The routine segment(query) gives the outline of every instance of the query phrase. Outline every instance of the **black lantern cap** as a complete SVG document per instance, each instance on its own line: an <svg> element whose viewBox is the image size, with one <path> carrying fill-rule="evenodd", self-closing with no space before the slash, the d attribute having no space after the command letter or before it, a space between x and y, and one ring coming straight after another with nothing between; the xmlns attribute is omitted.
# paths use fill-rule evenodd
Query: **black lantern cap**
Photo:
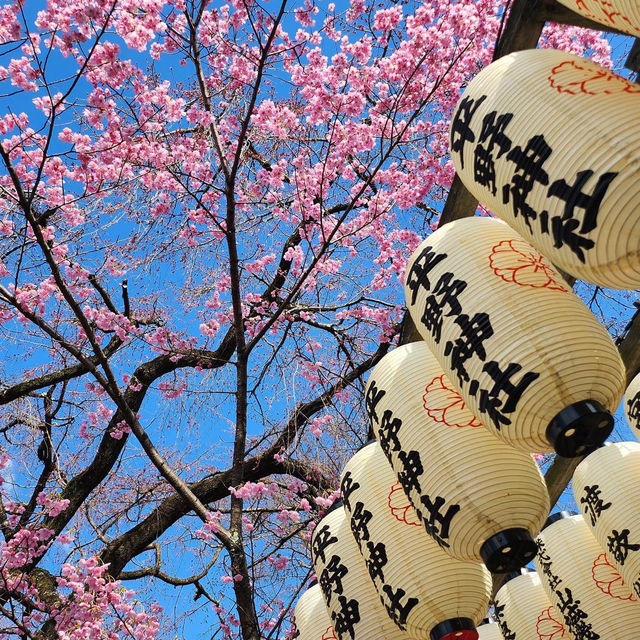
<svg viewBox="0 0 640 640"><path fill-rule="evenodd" d="M478 640L478 635L473 620L462 617L460 618L452 618L438 624L430 632L429 640Z"/></svg>
<svg viewBox="0 0 640 640"><path fill-rule="evenodd" d="M493 573L508 573L519 569L534 558L538 549L535 542L527 530L522 528L511 528L498 533L490 537L481 547L480 554L486 567Z"/></svg>
<svg viewBox="0 0 640 640"><path fill-rule="evenodd" d="M554 523L560 520L578 515L578 513L574 511L563 510L552 514L547 518L543 527L543 531L545 529Z"/></svg>
<svg viewBox="0 0 640 640"><path fill-rule="evenodd" d="M323 519L328 515L337 509L343 506L343 500L340 498L335 500L329 508L324 512ZM322 520L318 521L321 522Z"/></svg>
<svg viewBox="0 0 640 640"><path fill-rule="evenodd" d="M600 446L612 432L614 424L613 416L599 402L592 400L585 400L570 405L558 413L549 424L546 430L546 436L553 446L557 454L563 457L571 458L588 454Z"/></svg>
<svg viewBox="0 0 640 640"><path fill-rule="evenodd" d="M322 517L317 523L316 528L320 525L325 518L331 513L341 507L343 507L343 501L340 497L332 503L332 505L325 510Z"/></svg>
<svg viewBox="0 0 640 640"><path fill-rule="evenodd" d="M506 575L502 584L503 586L509 581L526 574L534 572L535 571L527 567L523 567Z"/></svg>
<svg viewBox="0 0 640 640"><path fill-rule="evenodd" d="M355 453L357 453L363 449L377 442L377 439L374 437L372 437L367 439L364 443L357 448Z"/></svg>

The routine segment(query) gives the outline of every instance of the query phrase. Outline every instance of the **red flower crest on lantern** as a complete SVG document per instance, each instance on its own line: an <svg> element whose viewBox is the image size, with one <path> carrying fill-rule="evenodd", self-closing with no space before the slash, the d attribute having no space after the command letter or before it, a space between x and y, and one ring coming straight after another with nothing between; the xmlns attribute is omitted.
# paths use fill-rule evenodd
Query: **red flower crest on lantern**
<svg viewBox="0 0 640 640"><path fill-rule="evenodd" d="M616 26L623 30L633 25L632 21L625 15L620 12L615 10L612 3L606 0L576 0L577 7L583 12L585 16L601 23L608 23L613 26Z"/></svg>
<svg viewBox="0 0 640 640"><path fill-rule="evenodd" d="M393 516L399 521L409 525L420 526L420 522L415 511L411 505L400 483L400 481L391 486L390 492L388 498L388 505Z"/></svg>
<svg viewBox="0 0 640 640"><path fill-rule="evenodd" d="M560 616L557 611L555 606L550 606L542 611L537 620L536 626L536 630L539 640L558 640L569 637L566 631L564 624L559 620Z"/></svg>
<svg viewBox="0 0 640 640"><path fill-rule="evenodd" d="M436 422L455 427L481 427L482 425L469 411L459 393L445 382L445 374L435 378L426 386L423 398L423 405L429 416Z"/></svg>
<svg viewBox="0 0 640 640"><path fill-rule="evenodd" d="M594 561L592 569L592 576L598 588L604 593L616 599L623 600L637 601L635 597L628 586L625 583L623 578L616 567L609 562L606 553L601 553Z"/></svg>
<svg viewBox="0 0 640 640"><path fill-rule="evenodd" d="M489 258L491 268L495 274L506 282L517 284L521 286L537 288L546 288L564 292L568 292L567 288L558 282L559 276L555 270L540 253L525 241L514 238L514 240L505 240L494 246Z"/></svg>
<svg viewBox="0 0 640 640"><path fill-rule="evenodd" d="M590 66L582 65L578 61L570 60L562 63L553 68L549 77L550 86L559 92L574 95L583 94L592 96L625 93L640 93L640 86L604 68L594 69ZM589 74L585 79L585 71Z"/></svg>
<svg viewBox="0 0 640 640"><path fill-rule="evenodd" d="M321 640L338 640L334 630L331 626L329 626L322 636Z"/></svg>

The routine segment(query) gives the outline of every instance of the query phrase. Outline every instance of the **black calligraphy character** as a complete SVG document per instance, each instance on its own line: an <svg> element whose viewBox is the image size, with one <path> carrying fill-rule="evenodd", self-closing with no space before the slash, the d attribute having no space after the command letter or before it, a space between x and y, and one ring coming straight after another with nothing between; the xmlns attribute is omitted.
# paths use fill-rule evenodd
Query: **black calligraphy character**
<svg viewBox="0 0 640 640"><path fill-rule="evenodd" d="M513 118L513 114L509 113L498 115L496 111L492 111L484 116L479 140L474 152L474 178L477 183L490 189L495 197L497 190L496 185L495 160L511 149L512 140L504 133L507 126Z"/></svg>
<svg viewBox="0 0 640 640"><path fill-rule="evenodd" d="M583 264L586 260L584 251L588 251L595 246L595 242L591 239L583 237L576 231L580 225L579 220L572 218L564 218L560 216L555 216L551 218L551 228L554 241L554 247L560 248L566 244Z"/></svg>
<svg viewBox="0 0 640 640"><path fill-rule="evenodd" d="M421 503L429 513L428 517L423 512L423 523L428 534L442 547L448 547L450 546L446 539L449 539L449 530L452 519L460 510L460 504L452 504L448 506L446 513L441 513L441 509L445 503L445 499L438 495L432 503L430 496L426 495L421 497Z"/></svg>
<svg viewBox="0 0 640 640"><path fill-rule="evenodd" d="M378 389L376 381L371 380L365 398L365 404L367 413L371 421L375 421L377 423L379 419L376 410L377 406L386 393L386 391L382 389Z"/></svg>
<svg viewBox="0 0 640 640"><path fill-rule="evenodd" d="M532 230L531 221L537 219L537 213L526 201L537 182L546 186L549 182L549 177L542 167L552 153L552 149L546 142L543 135L536 135L530 139L524 150L519 146L513 148L507 155L507 159L514 162L516 167L511 183L503 186L503 203L507 204L512 196L514 216L522 215L529 229Z"/></svg>
<svg viewBox="0 0 640 640"><path fill-rule="evenodd" d="M494 612L496 616L500 629L502 633L503 640L516 640L516 636L514 632L509 628L504 611L505 605L500 605L496 602L494 605Z"/></svg>
<svg viewBox="0 0 640 640"><path fill-rule="evenodd" d="M552 590L556 588L562 581L560 577L551 570L551 565L549 564L546 569L547 570L543 569L543 572L547 578L547 582Z"/></svg>
<svg viewBox="0 0 640 640"><path fill-rule="evenodd" d="M355 538L359 543L364 540L368 540L370 536L369 531L367 526L370 522L372 518L372 513L364 508L364 504L361 502L357 502L354 509L351 514L351 529Z"/></svg>
<svg viewBox="0 0 640 640"><path fill-rule="evenodd" d="M591 170L586 170L578 173L574 184L570 185L563 179L557 180L549 188L547 196L555 196L565 202L564 209L562 216L554 216L551 220L555 248L560 248L565 244L574 252L581 262L585 262L584 250L588 250L594 247L594 241L583 236L594 230L597 226L597 216L603 199L611 183L618 173L614 172L604 173L599 179L591 195L585 194L582 189L586 183L595 173ZM585 210L584 217L582 223L574 217L576 208Z"/></svg>
<svg viewBox="0 0 640 640"><path fill-rule="evenodd" d="M446 272L442 275L435 286L431 295L427 296L421 320L424 325L432 335L436 343L440 343L443 318L446 307L450 308L446 316L459 315L462 310L457 297L467 288L467 283L461 280L453 280L453 273Z"/></svg>
<svg viewBox="0 0 640 640"><path fill-rule="evenodd" d="M541 375L536 372L526 372L516 385L511 382L512 377L522 369L522 365L515 363L509 363L503 372L500 368L499 364L493 360L484 364L483 371L489 374L494 383L491 390L480 390L479 407L480 412L488 414L494 423L496 429L500 430L502 426L511 424L511 420L506 414L511 414L516 408L521 397L528 387Z"/></svg>
<svg viewBox="0 0 640 640"><path fill-rule="evenodd" d="M431 246L426 246L420 253L412 264L406 279L406 285L411 291L411 305L415 304L419 288L422 287L427 290L430 290L431 286L428 276L431 270L447 257L447 254L437 254Z"/></svg>
<svg viewBox="0 0 640 640"><path fill-rule="evenodd" d="M633 544L628 541L629 529L624 529L619 532L613 529L611 534L607 539L607 547L613 557L620 565L624 565L628 555L629 551L636 551L640 549L640 544Z"/></svg>
<svg viewBox="0 0 640 640"><path fill-rule="evenodd" d="M451 125L450 133L451 145L451 152L459 154L461 167L464 168L464 147L467 141L471 143L475 142L475 134L470 126L472 120L477 110L486 99L487 95L484 95L475 100L467 96L460 101L458 107Z"/></svg>
<svg viewBox="0 0 640 640"><path fill-rule="evenodd" d="M611 506L611 502L604 504L604 501L600 497L601 491L598 484L590 486L585 486L583 490L585 495L580 498L580 503L585 505L585 514L589 514L592 526L595 526L598 519L603 511L607 509Z"/></svg>
<svg viewBox="0 0 640 640"><path fill-rule="evenodd" d="M327 602L329 604L334 593L339 595L343 593L343 588L342 579L348 574L348 569L345 565L341 563L341 558L337 555L333 555L325 567L321 574L319 581L320 586Z"/></svg>
<svg viewBox="0 0 640 640"><path fill-rule="evenodd" d="M538 548L537 557L543 573L546 577L550 588L555 591L556 587L563 581L552 571L552 562L550 557L543 542L539 539L535 541Z"/></svg>
<svg viewBox="0 0 640 640"><path fill-rule="evenodd" d="M375 544L370 540L366 545L368 553L366 560L366 564L371 578L374 582L379 579L382 582L384 582L384 575L383 570L388 561L385 545L382 542Z"/></svg>
<svg viewBox="0 0 640 640"><path fill-rule="evenodd" d="M640 598L640 578L633 583L633 588L636 595Z"/></svg>
<svg viewBox="0 0 640 640"><path fill-rule="evenodd" d="M444 356L450 356L451 367L456 373L460 384L469 380L469 376L464 365L473 355L478 355L481 360L486 359L486 352L482 343L493 336L494 332L487 313L476 313L471 320L467 314L461 314L454 320L461 328L461 335L454 342L448 341L445 346Z"/></svg>
<svg viewBox="0 0 640 640"><path fill-rule="evenodd" d="M412 450L408 452L401 450L398 454L398 458L402 464L403 470L397 474L398 479L402 485L406 492L415 491L421 493L421 487L419 481L419 477L424 471L418 451Z"/></svg>
<svg viewBox="0 0 640 640"><path fill-rule="evenodd" d="M379 429L379 439L381 447L388 457L391 451L399 451L402 447L397 435L402 426L402 420L399 418L393 418L392 410L386 410L383 414Z"/></svg>
<svg viewBox="0 0 640 640"><path fill-rule="evenodd" d="M351 471L347 471L344 475L341 484L341 496L344 503L349 510L351 510L351 506L350 502L351 494L355 491L360 488L360 484L354 481Z"/></svg>
<svg viewBox="0 0 640 640"><path fill-rule="evenodd" d="M340 595L338 601L340 608L336 613L332 615L334 629L340 638L344 637L342 634L348 633L352 640L355 640L355 625L360 621L359 604L357 600L353 599L347 600L346 596Z"/></svg>
<svg viewBox="0 0 640 640"><path fill-rule="evenodd" d="M314 532L312 547L312 553L315 558L321 558L322 562L326 562L325 552L327 547L338 541L337 537L331 535L329 525L325 524Z"/></svg>
<svg viewBox="0 0 640 640"><path fill-rule="evenodd" d="M381 597L382 602L389 615L400 629L406 630L406 624L407 618L412 609L419 603L418 599L412 597L407 599L406 604L401 603L406 594L404 590L399 588L394 592L393 588L389 585L383 585L382 590L386 597Z"/></svg>
<svg viewBox="0 0 640 640"><path fill-rule="evenodd" d="M639 392L627 401L627 414L631 423L631 427L640 428L640 392Z"/></svg>
<svg viewBox="0 0 640 640"><path fill-rule="evenodd" d="M424 521L424 517L421 510L419 506L415 505L414 510L419 521L422 522Z"/></svg>
<svg viewBox="0 0 640 640"><path fill-rule="evenodd" d="M559 600L558 608L563 615L566 624L575 640L599 640L600 636L592 630L592 625L586 622L588 614L579 607L581 601L573 598L572 591L568 588L564 588L564 595L561 590L556 590L555 592Z"/></svg>

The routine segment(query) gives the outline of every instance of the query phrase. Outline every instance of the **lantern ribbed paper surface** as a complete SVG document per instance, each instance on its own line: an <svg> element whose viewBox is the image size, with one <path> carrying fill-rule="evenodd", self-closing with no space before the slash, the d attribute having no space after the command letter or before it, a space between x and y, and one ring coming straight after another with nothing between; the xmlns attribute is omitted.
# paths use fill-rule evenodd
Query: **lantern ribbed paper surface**
<svg viewBox="0 0 640 640"><path fill-rule="evenodd" d="M640 182L636 179L640 168L640 118L638 114L640 86L582 58L561 51L537 49L517 52L499 59L481 71L469 84L460 100L450 130L452 156L456 170L466 187L497 216L503 218L556 265L577 278L606 287L629 289L640 287Z"/></svg>
<svg viewBox="0 0 640 640"><path fill-rule="evenodd" d="M624 392L625 372L621 358L607 331L567 285L549 262L505 223L497 219L475 217L452 222L438 229L421 244L410 259L407 269L405 291L408 307L416 327L473 413L486 426L514 446L532 452L555 451L566 457L584 454L601 443L612 430L613 420L609 412L616 409Z"/></svg>
<svg viewBox="0 0 640 640"><path fill-rule="evenodd" d="M478 634L478 640L504 640L497 623L486 623L481 625L477 628Z"/></svg>
<svg viewBox="0 0 640 640"><path fill-rule="evenodd" d="M640 442L621 442L608 444L589 455L576 468L573 478L573 491L576 503L584 515L584 519L607 555L608 562L620 572L620 578L612 588L626 597L640 598Z"/></svg>
<svg viewBox="0 0 640 640"><path fill-rule="evenodd" d="M386 640L410 640L408 634L397 627L387 614L371 581L366 566L351 532L347 516L341 502L337 502L318 524L314 530L311 545L314 568L327 606L334 629L341 640L369 640L374 637Z"/></svg>
<svg viewBox="0 0 640 640"><path fill-rule="evenodd" d="M637 0L558 0L561 4L582 15L603 25L607 29L617 30L640 37L640 5Z"/></svg>
<svg viewBox="0 0 640 640"><path fill-rule="evenodd" d="M455 560L443 551L421 526L415 526L416 515L404 513L401 520L392 506L391 498L398 479L377 442L373 441L358 451L346 465L342 475L341 490L345 508L350 518L351 529L366 563L371 578L388 613L399 627L404 629L416 640L445 637L453 631L458 631L457 639L476 638L475 626L482 620L488 608L492 583L490 573L480 564ZM405 495L406 507L413 511Z"/></svg>
<svg viewBox="0 0 640 640"><path fill-rule="evenodd" d="M298 640L338 640L333 628L319 584L315 584L307 589L307 590L299 599L295 609L294 616L295 626L298 633Z"/></svg>
<svg viewBox="0 0 640 640"><path fill-rule="evenodd" d="M417 342L399 347L386 355L374 369L366 387L366 407L375 434L427 532L449 553L460 560L484 562L490 570L506 572L526 564L533 557L536 548L532 538L542 527L549 509L549 499L544 480L531 455L511 447L482 427L471 414L425 343Z"/></svg>
<svg viewBox="0 0 640 640"><path fill-rule="evenodd" d="M555 521L542 531L538 538L539 551L534 562L550 599L561 615L565 625L572 636L580 640L627 640L638 637L640 626L640 606L635 602L621 599L605 588L601 581L604 553L581 516L577 515Z"/></svg>
<svg viewBox="0 0 640 640"><path fill-rule="evenodd" d="M633 378L625 392L623 403L625 414L634 435L640 439L640 373Z"/></svg>
<svg viewBox="0 0 640 640"><path fill-rule="evenodd" d="M560 615L551 603L538 575L535 571L519 575L505 582L496 595L494 612L498 618L503 637L515 640L540 640L540 638L569 639L569 635Z"/></svg>

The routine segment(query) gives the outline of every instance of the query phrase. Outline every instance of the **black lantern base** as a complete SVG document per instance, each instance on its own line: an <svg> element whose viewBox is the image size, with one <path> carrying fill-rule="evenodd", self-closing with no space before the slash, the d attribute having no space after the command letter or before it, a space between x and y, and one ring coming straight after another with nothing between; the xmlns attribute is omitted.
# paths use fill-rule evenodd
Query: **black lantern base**
<svg viewBox="0 0 640 640"><path fill-rule="evenodd" d="M560 411L549 424L546 430L546 436L553 446L558 455L569 458L586 455L599 447L611 433L614 423L612 415L599 403L593 400L587 400L575 403Z"/></svg>
<svg viewBox="0 0 640 640"><path fill-rule="evenodd" d="M430 633L430 640L478 640L478 635L474 623L470 618L452 618L440 623L433 628Z"/></svg>
<svg viewBox="0 0 640 640"><path fill-rule="evenodd" d="M535 542L527 530L522 528L512 528L498 533L489 538L481 547L480 553L486 567L493 573L508 573L520 569L535 557L537 550Z"/></svg>

